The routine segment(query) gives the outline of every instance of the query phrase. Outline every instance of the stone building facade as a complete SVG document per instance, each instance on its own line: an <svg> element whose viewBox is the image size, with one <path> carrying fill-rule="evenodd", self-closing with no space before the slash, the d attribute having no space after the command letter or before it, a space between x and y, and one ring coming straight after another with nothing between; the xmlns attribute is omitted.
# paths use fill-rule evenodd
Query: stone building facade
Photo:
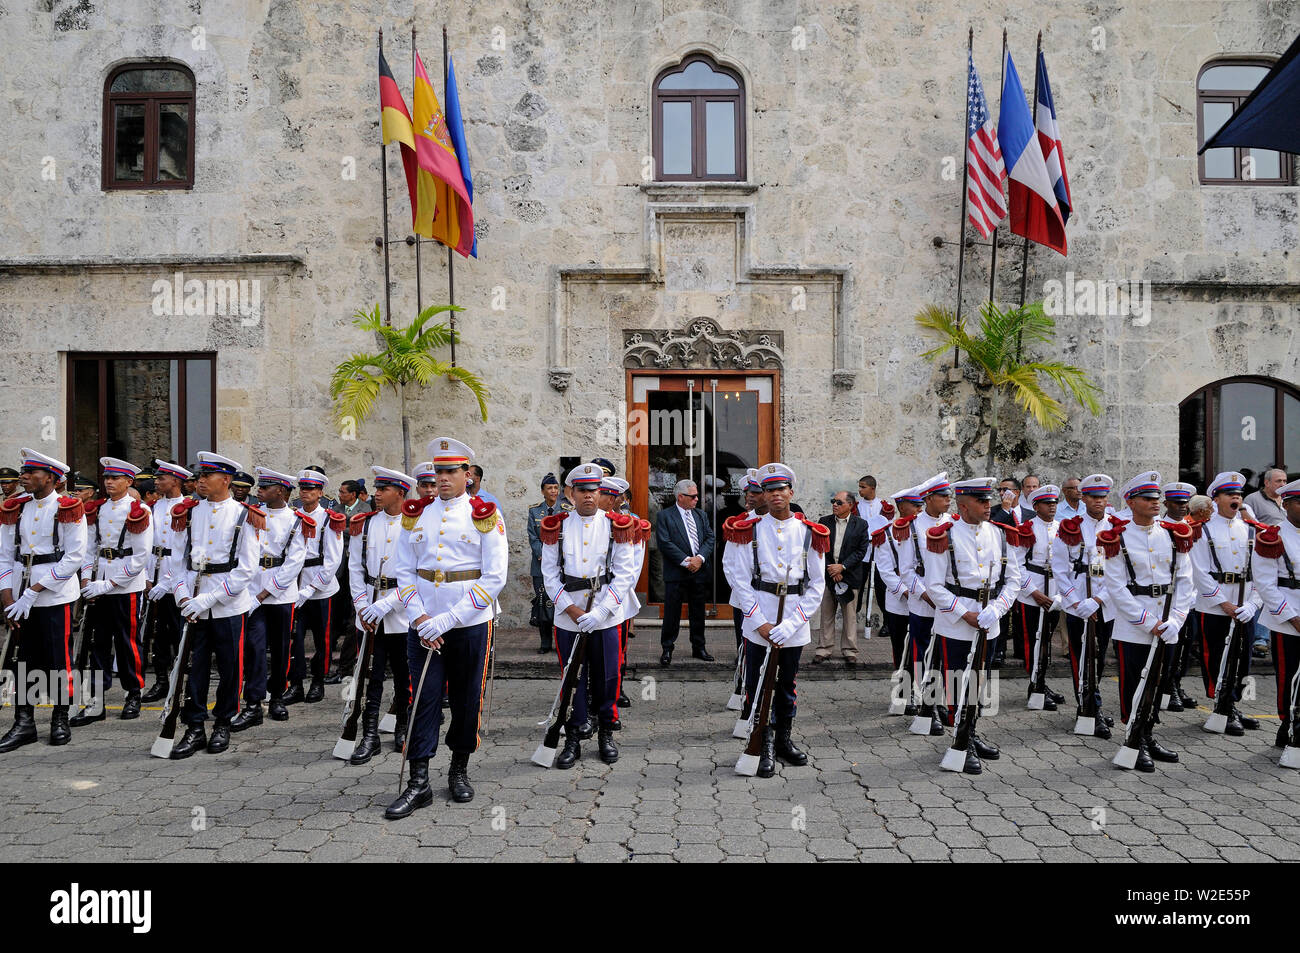
<svg viewBox="0 0 1300 953"><path fill-rule="evenodd" d="M95 448L73 437L117 358L211 359L216 381L207 395L202 362L191 364L187 433L246 463L291 470L319 462L336 481L400 459L400 423L390 394L348 440L330 420L329 372L341 359L376 343L351 326L352 313L384 299L375 30L409 103L411 25L431 75L438 76L440 24L447 23L471 149L480 258L455 263L459 363L481 374L493 393L486 425L464 390L438 383L413 402L415 443L448 431L475 447L491 489L514 517L510 621L523 621L529 592L522 514L543 474L569 455L608 456L651 488L647 506L671 475L713 473L726 483L761 450L780 454L802 476L798 497L817 515L832 492L870 471L890 490L944 467L964 474L983 466L980 420L988 405L965 369L925 362L911 316L929 302L955 306L967 28L975 28L974 57L995 112L1002 26L1027 88L1033 83L1035 33L1042 28L1074 200L1067 259L1039 247L1029 256L1029 296L1044 297L1051 282L1149 281L1149 313L1062 315L1056 353L1089 369L1105 392L1105 419L1076 414L1059 435L1005 420L999 469L1128 474L1148 465L1173 475L1191 454L1184 401L1208 384L1248 375L1280 382L1276 421L1258 421L1261 441L1285 430L1299 363L1296 188L1199 183L1197 76L1216 57L1277 57L1300 30L1300 5L1277 2L1042 3L732 2L509 0L450 4L384 0L0 0L5 183L0 244L0 454L33 444L92 468ZM105 84L119 67L137 62L181 65L195 78L193 188L105 189ZM731 181L656 181L653 109L656 77L698 53L741 81L744 177ZM730 393L740 402L733 447L706 439L696 458L628 444L628 414L694 403L709 428ZM416 311L416 287L406 192L396 145L387 151L393 320L404 324ZM242 314L186 314L181 301L159 302L159 283L257 281L257 306ZM1002 230L996 298L1014 303L1020 280L1021 245ZM969 247L964 309L973 316L988 287L989 247ZM424 304L446 301L446 252L425 246L421 290ZM174 375L171 400L135 405L165 418L179 413ZM1300 461L1300 415L1290 451Z"/></svg>

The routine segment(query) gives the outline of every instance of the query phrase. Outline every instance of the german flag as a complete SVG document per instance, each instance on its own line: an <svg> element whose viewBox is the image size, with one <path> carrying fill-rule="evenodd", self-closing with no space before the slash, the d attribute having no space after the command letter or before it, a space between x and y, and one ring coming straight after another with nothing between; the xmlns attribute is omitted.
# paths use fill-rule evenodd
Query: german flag
<svg viewBox="0 0 1300 953"><path fill-rule="evenodd" d="M421 60L417 53L413 95L418 163L418 193L414 229L417 234L435 239L467 257L471 249L474 231L472 204L448 127L447 119L438 101Z"/></svg>
<svg viewBox="0 0 1300 953"><path fill-rule="evenodd" d="M382 143L386 146L394 141L401 143L401 149L414 223L417 216L417 157L415 139L411 118L396 81L384 57L381 46L379 50L379 90L380 94Z"/></svg>

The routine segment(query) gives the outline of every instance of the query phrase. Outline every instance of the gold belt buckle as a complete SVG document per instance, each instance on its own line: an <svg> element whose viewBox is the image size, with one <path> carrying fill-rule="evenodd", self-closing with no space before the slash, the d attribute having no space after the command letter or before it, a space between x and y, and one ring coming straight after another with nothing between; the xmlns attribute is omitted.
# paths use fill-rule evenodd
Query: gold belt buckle
<svg viewBox="0 0 1300 953"><path fill-rule="evenodd" d="M378 588L381 590L389 588L388 583L388 578L382 575L378 577Z"/></svg>
<svg viewBox="0 0 1300 953"><path fill-rule="evenodd" d="M990 587L986 585L978 588L976 599L982 603L986 603L990 594Z"/></svg>
<svg viewBox="0 0 1300 953"><path fill-rule="evenodd" d="M1235 572L1224 572L1222 582L1225 584L1236 584L1239 580L1239 574Z"/></svg>
<svg viewBox="0 0 1300 953"><path fill-rule="evenodd" d="M439 569L433 571L433 581L440 583L446 581L446 575L443 570Z"/></svg>
<svg viewBox="0 0 1300 953"><path fill-rule="evenodd" d="M788 585L784 582L780 582L776 584L776 596L785 596L788 592Z"/></svg>

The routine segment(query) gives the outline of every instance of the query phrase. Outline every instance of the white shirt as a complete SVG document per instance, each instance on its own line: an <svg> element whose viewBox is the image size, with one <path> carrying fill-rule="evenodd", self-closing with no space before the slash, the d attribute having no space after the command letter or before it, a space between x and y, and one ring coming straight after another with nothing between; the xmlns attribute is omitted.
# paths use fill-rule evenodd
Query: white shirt
<svg viewBox="0 0 1300 953"><path fill-rule="evenodd" d="M343 551L342 532L331 529L329 511L319 503L313 511L304 508L301 512L314 520L317 526L314 538L306 541L305 561L318 556L324 557L322 563L314 566L308 565L302 569L298 582L299 596L305 591L309 591L308 601L328 598L337 593L339 587L337 573L342 560Z"/></svg>
<svg viewBox="0 0 1300 953"><path fill-rule="evenodd" d="M1256 552L1253 557L1254 575L1256 590L1262 601L1260 620L1270 631L1279 632L1294 636L1299 634L1291 622L1300 615L1300 589L1279 587L1279 579L1288 580L1299 577L1289 575L1285 560L1280 556L1273 558L1265 557ZM1300 531L1288 520L1280 524L1280 538L1289 561L1291 573L1300 573Z"/></svg>
<svg viewBox="0 0 1300 953"><path fill-rule="evenodd" d="M1162 528L1157 520L1145 528L1131 521L1123 528L1122 539L1132 565L1136 585L1164 585L1176 580L1168 624L1175 630L1180 630L1192 606L1194 595L1190 554L1178 554L1176 571L1170 575L1174 550L1168 531ZM1154 637L1151 631L1161 620L1166 597L1135 595L1126 587L1129 582L1125 560L1122 552L1105 559L1105 571L1107 594L1115 613L1112 640L1150 645Z"/></svg>
<svg viewBox="0 0 1300 953"><path fill-rule="evenodd" d="M1037 606L1032 594L1037 591L1050 598L1058 594L1058 587L1051 564L1051 551L1059 529L1059 522L1055 520L1048 524L1036 515L1029 525L1034 529L1035 541L1032 547L1022 550L1022 586L1017 596L1017 601L1023 604ZM1029 562L1053 571L1053 579L1047 580L1043 574L1028 569Z"/></svg>
<svg viewBox="0 0 1300 953"><path fill-rule="evenodd" d="M926 591L923 556L926 548L925 535L930 528L940 524L954 521L954 517L947 512L937 517L932 517L924 511L920 511L911 525L911 538L907 545L907 558L903 558L903 549L898 550L901 562L900 577L909 591L908 612L922 618L935 618L935 609L921 597Z"/></svg>
<svg viewBox="0 0 1300 953"><path fill-rule="evenodd" d="M610 542L613 529L612 515L598 509L593 515L584 517L572 510L561 523L560 538L555 544L543 544L542 571L547 595L554 605L554 620L556 627L568 631L578 631L577 624L566 611L570 605L587 612L587 599L595 592L590 608L603 610L606 618L597 628L602 629L617 625L626 618L628 592L634 588L639 546L630 543ZM563 551L563 575L590 579L603 576L608 568L613 579L593 590L568 591L564 587L560 564L561 547Z"/></svg>
<svg viewBox="0 0 1300 953"><path fill-rule="evenodd" d="M1075 573L1074 562L1078 561L1089 567L1094 566L1104 572L1103 560L1097 548L1096 533L1110 527L1109 519L1104 515L1100 521L1094 520L1085 513L1080 522L1081 543L1073 546L1068 545L1060 538L1059 529L1052 546L1052 566L1054 577L1065 611L1077 617L1081 615L1077 610L1081 602L1086 599L1091 588L1091 597L1100 604L1099 620L1113 619L1113 611L1109 605L1106 594L1106 580L1104 575L1092 575L1089 587L1087 571Z"/></svg>
<svg viewBox="0 0 1300 953"><path fill-rule="evenodd" d="M127 493L118 500L106 500L99 506L94 522L88 525L87 550L82 570L82 578L88 581L93 579L112 582L114 587L109 594L140 592L146 588L145 568L149 558L153 537L151 512L149 522L142 532L134 533L126 528L126 522L132 508L137 502ZM118 549L119 540L131 553L125 557L110 559L99 556L100 549Z"/></svg>
<svg viewBox="0 0 1300 953"><path fill-rule="evenodd" d="M871 519L881 515L882 501L880 498L868 500L859 497L857 504L857 511L859 516L870 523Z"/></svg>
<svg viewBox="0 0 1300 953"><path fill-rule="evenodd" d="M376 592L374 583L369 585L364 581L366 573L376 582L381 578L396 581L396 558L399 540L403 531L401 513L391 516L381 511L365 518L363 530L349 537L349 554L348 558L350 595L357 611L369 605L373 599L388 599L393 608L383 617L381 631L388 633L402 633L408 631L408 612L400 600L398 587ZM363 541L365 551L363 565Z"/></svg>
<svg viewBox="0 0 1300 953"><path fill-rule="evenodd" d="M1058 521L1065 519L1086 515L1086 505L1081 497L1077 505L1070 504L1062 494L1058 502L1056 516Z"/></svg>
<svg viewBox="0 0 1300 953"><path fill-rule="evenodd" d="M914 550L912 544L909 524L905 539L901 541L894 538L894 530L891 525L884 528L885 542L877 548L875 562L876 572L885 585L885 611L906 616L909 611L908 591L900 567L914 561Z"/></svg>
<svg viewBox="0 0 1300 953"><path fill-rule="evenodd" d="M949 586L977 589L985 585L996 587L1002 582L1000 594L987 604L995 609L999 618L1007 613L1021 585L1021 566L1013 545L1006 541L1004 532L988 521L977 525L958 519L949 532L953 552L933 553L924 542L923 562L925 570L925 588L936 608L933 633L949 638L969 642L975 639L977 630L962 618L966 611L981 612L981 607L976 599L956 595ZM951 560L955 554L957 579L951 577ZM989 637L995 637L997 632L989 632Z"/></svg>
<svg viewBox="0 0 1300 953"><path fill-rule="evenodd" d="M153 533L153 540L146 566L147 585L162 584L170 590L171 585L167 575L169 561L165 556L160 562L158 557L153 554L153 550L160 548L168 550L173 549L173 541L178 535L171 528L171 508L184 499L183 494L178 496L161 498L153 504L151 522ZM181 541L180 545L184 545L183 534L178 534Z"/></svg>
<svg viewBox="0 0 1300 953"><path fill-rule="evenodd" d="M259 556L277 558L284 555L284 563L276 567L261 567L260 561L249 590L255 596L264 590L269 594L262 604L274 605L295 603L298 597L298 580L307 550L306 541L302 531L303 527L293 509L287 505L277 509L266 507L266 529L259 533ZM320 533L322 529L317 525L315 532Z"/></svg>
<svg viewBox="0 0 1300 953"><path fill-rule="evenodd" d="M239 517L247 512L244 505L230 497L218 503L200 499L188 513L188 531L177 533L169 562L169 577L177 604L190 597L210 593L216 596L214 606L200 618L228 618L246 613L255 603L254 594L247 591L257 570L256 564L260 546L257 530L247 522L246 514L241 525ZM202 565L224 563L232 558L232 542L238 525L238 544L233 548L234 569L219 573L200 573L196 570ZM186 532L190 542L190 563L196 567L193 571L186 564Z"/></svg>
<svg viewBox="0 0 1300 953"><path fill-rule="evenodd" d="M809 644L811 640L809 621L819 608L825 588L825 558L808 544L811 530L794 514L784 520L777 520L769 512L753 528L758 545L759 572L763 581L797 583L804 579L805 589L799 597L790 592L785 598L784 619L794 619L798 625L782 647L795 647ZM723 570L744 616L742 632L747 640L765 646L769 644L757 631L764 623L776 624L780 597L773 593L754 589L752 585L753 549L751 544L728 542L724 551Z"/></svg>
<svg viewBox="0 0 1300 953"><path fill-rule="evenodd" d="M399 588L399 598L411 623L425 615L432 617L448 612L456 619L455 629L490 621L493 617L493 604L506 583L508 568L508 545L499 509L495 511L492 529L480 531L473 521L469 494L463 494L446 502L436 496L427 504L411 529L402 531L397 542L395 571ZM482 573L478 579L449 582L428 580L417 574L420 569L449 572L478 570Z"/></svg>
<svg viewBox="0 0 1300 953"><path fill-rule="evenodd" d="M683 522L692 556L699 554L699 531L693 516L693 510L687 510L676 503L676 508ZM682 561L681 565L685 566L689 564L690 557Z"/></svg>
<svg viewBox="0 0 1300 953"><path fill-rule="evenodd" d="M1196 589L1196 611L1225 617L1220 604L1225 601L1238 605L1240 588L1238 583L1220 583L1209 574L1213 571L1244 573L1248 567L1251 554L1251 529L1239 515L1229 521L1216 510L1208 521L1201 526L1201 535L1190 552L1193 577ZM1259 604L1259 598L1255 595L1253 582L1246 582L1245 587L1245 600ZM1219 565L1215 566L1211 553L1211 544Z"/></svg>
<svg viewBox="0 0 1300 953"><path fill-rule="evenodd" d="M15 544L18 540L19 557L30 554L41 555L56 552L53 535L60 498L57 493L52 492L42 499L35 499L23 492L10 500L26 497L17 525L0 525L0 584L9 586L14 597L18 597L24 587L22 562L15 562ZM44 588L36 597L34 606L59 605L75 601L81 592L77 575L83 564L87 542L87 521L83 517L75 522L58 524L58 539L63 555L57 562L33 566L26 587L39 582Z"/></svg>

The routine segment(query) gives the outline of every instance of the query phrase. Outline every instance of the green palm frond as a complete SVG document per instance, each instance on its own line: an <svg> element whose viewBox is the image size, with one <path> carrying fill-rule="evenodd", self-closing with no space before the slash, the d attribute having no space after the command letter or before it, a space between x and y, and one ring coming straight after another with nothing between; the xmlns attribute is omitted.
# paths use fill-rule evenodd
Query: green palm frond
<svg viewBox="0 0 1300 953"><path fill-rule="evenodd" d="M1066 415L1059 401L1047 394L1043 388L1036 372L1028 365L1020 365L1005 374L996 383L1008 387L1016 404L1029 413L1040 426L1049 431L1060 429L1066 421Z"/></svg>

